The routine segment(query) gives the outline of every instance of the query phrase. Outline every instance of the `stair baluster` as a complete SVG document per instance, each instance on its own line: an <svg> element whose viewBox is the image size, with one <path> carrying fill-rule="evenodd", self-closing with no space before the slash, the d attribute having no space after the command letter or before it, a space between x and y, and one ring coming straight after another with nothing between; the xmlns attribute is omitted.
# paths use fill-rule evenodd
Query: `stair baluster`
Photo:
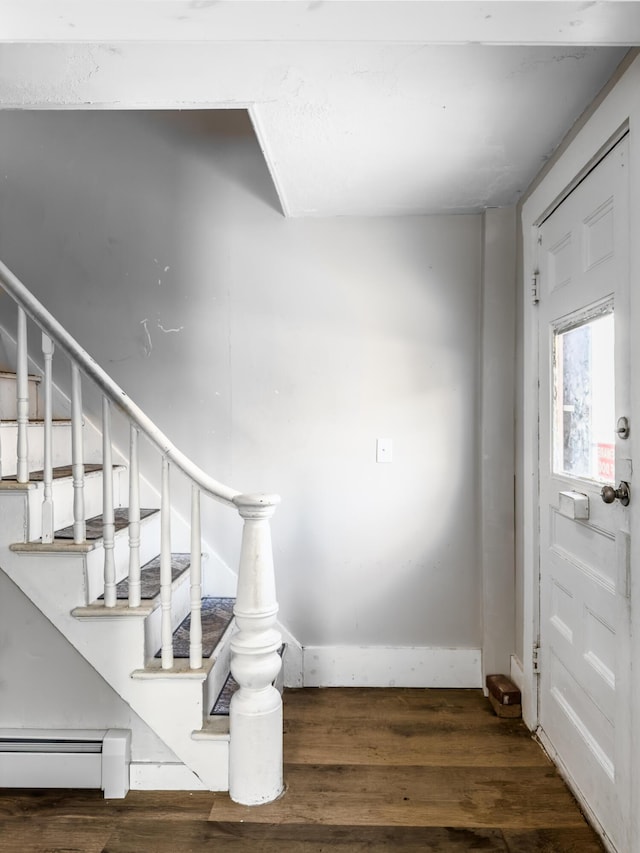
<svg viewBox="0 0 640 853"><path fill-rule="evenodd" d="M172 588L171 542L170 523L170 475L168 459L164 456L162 460L161 501L161 547L160 562L161 600L161 665L163 669L171 669L173 665L173 632L171 614Z"/></svg>
<svg viewBox="0 0 640 853"><path fill-rule="evenodd" d="M103 538L104 560L104 601L105 607L115 607L117 601L116 584L116 575L114 553L115 526L114 517L113 480L111 433L111 417L110 402L105 395L103 402L102 444L103 450Z"/></svg>
<svg viewBox="0 0 640 853"><path fill-rule="evenodd" d="M19 305L17 321L16 397L17 411L17 482L22 483L29 482L28 439L29 407L28 376L27 335L27 325L25 312Z"/></svg>
<svg viewBox="0 0 640 853"><path fill-rule="evenodd" d="M72 453L73 503L73 515L74 543L79 544L86 540L86 520L84 494L84 470L83 437L82 433L83 427L82 400L81 375L78 366L72 361L71 366L71 405L72 427L71 433Z"/></svg>
<svg viewBox="0 0 640 853"><path fill-rule="evenodd" d="M282 703L280 694L273 684L282 664L278 653L282 638L276 627L278 607L275 592L275 579L269 520L280 500L276 495L238 495L233 501L244 521L240 559L237 594L234 613L238 630L231 642L231 673L240 686L230 703L230 739L229 794L234 801L248 805L256 805L276 799L283 790L282 756L283 752Z"/></svg>
<svg viewBox="0 0 640 853"><path fill-rule="evenodd" d="M141 602L140 521L139 461L138 452L138 431L132 423L130 429L129 478L129 588L128 599L129 607L139 607Z"/></svg>
<svg viewBox="0 0 640 853"><path fill-rule="evenodd" d="M4 479L3 478L2 467L3 464L2 459L2 449L1 436L0 439L0 480ZM0 406L0 420L2 420L2 418L3 414L1 404Z"/></svg>
<svg viewBox="0 0 640 853"><path fill-rule="evenodd" d="M44 490L42 508L42 543L53 543L54 533L54 510L52 492L53 474L52 451L52 362L54 350L54 342L43 332L42 337L42 348L44 360L44 395L45 399L44 414L44 449L43 476Z"/></svg>
<svg viewBox="0 0 640 853"><path fill-rule="evenodd" d="M202 668L202 611L201 540L200 491L196 485L192 483L191 520L191 548L190 571L190 612L191 616L190 627L190 668L197 669Z"/></svg>

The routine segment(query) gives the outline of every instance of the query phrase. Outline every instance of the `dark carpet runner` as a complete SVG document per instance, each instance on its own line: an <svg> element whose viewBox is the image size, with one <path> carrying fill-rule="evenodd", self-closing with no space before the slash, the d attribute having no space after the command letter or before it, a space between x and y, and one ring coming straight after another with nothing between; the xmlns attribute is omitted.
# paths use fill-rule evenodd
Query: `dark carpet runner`
<svg viewBox="0 0 640 853"><path fill-rule="evenodd" d="M99 515L86 520L86 540L96 540L102 538L103 515ZM118 531L128 526L128 507L121 507L114 510L115 531ZM54 535L55 539L74 539L73 524L69 526L56 531ZM140 509L140 516L141 520L159 511L158 509Z"/></svg>
<svg viewBox="0 0 640 853"><path fill-rule="evenodd" d="M141 600L153 600L160 593L160 556L157 556L141 568ZM172 571L172 582L190 567L190 554L171 553ZM127 577L116 585L116 600L127 600L129 593L129 581ZM102 600L104 596L100 595L98 600Z"/></svg>
<svg viewBox="0 0 640 853"><path fill-rule="evenodd" d="M202 601L202 635L203 657L207 658L211 656L233 617L234 598L216 598L204 597ZM190 613L174 632L173 638L174 658L189 658L190 623L191 619ZM161 651L157 651L155 658L161 657Z"/></svg>

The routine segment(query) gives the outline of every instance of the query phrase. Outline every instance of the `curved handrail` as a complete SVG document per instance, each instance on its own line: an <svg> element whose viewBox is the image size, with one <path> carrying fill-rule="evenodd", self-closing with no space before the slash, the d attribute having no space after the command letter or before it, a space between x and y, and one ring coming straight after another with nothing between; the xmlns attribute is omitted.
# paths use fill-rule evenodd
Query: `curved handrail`
<svg viewBox="0 0 640 853"><path fill-rule="evenodd" d="M164 456L172 462L204 492L219 501L234 506L233 499L242 494L209 476L173 444L170 440L130 398L30 292L6 265L0 260L0 284L23 309L28 316L59 346L117 407L127 415Z"/></svg>

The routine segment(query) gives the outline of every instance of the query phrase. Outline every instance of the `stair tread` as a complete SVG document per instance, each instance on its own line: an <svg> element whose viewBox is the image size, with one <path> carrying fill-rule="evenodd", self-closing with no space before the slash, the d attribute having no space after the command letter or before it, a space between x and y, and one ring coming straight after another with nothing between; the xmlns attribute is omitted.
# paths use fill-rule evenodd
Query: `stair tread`
<svg viewBox="0 0 640 853"><path fill-rule="evenodd" d="M216 700L210 714L212 716L228 716L229 712L231 699L233 695L239 687L237 682L230 672Z"/></svg>
<svg viewBox="0 0 640 853"><path fill-rule="evenodd" d="M8 371L0 370L0 378L5 379L17 379L17 374L13 371ZM28 374L28 380L34 382L40 383L42 380L42 376L35 374Z"/></svg>
<svg viewBox="0 0 640 853"><path fill-rule="evenodd" d="M140 596L142 600L152 600L160 593L160 555L147 562L141 569L141 591ZM190 554L172 553L171 557L172 567L172 581L175 580L189 568L191 559ZM129 593L129 579L125 578L116 585L116 600L127 600ZM97 600L102 600L105 596L101 594Z"/></svg>
<svg viewBox="0 0 640 853"><path fill-rule="evenodd" d="M230 671L218 696L215 701L209 716L221 717L220 716L229 716L231 699L235 692L239 689L239 685ZM286 644L282 644L278 652L281 657L283 656Z"/></svg>
<svg viewBox="0 0 640 853"><path fill-rule="evenodd" d="M98 515L86 520L86 541L101 539L103 535L102 527L103 523L103 515ZM119 507L114 510L114 522L116 531L120 530L128 526L128 507ZM73 524L55 531L54 535L54 539L60 539L64 540L69 539L73 540L74 536ZM140 518L143 519L159 511L156 509L145 508L140 510Z"/></svg>
<svg viewBox="0 0 640 853"><path fill-rule="evenodd" d="M52 475L54 480L68 478L72 476L72 466L69 465L65 466L57 466L52 469ZM44 479L44 470L39 470L29 473L29 479L28 483L19 485L26 485L33 482L42 482ZM103 466L100 464L84 464L84 471L85 474L101 471ZM17 474L4 477L1 482L9 484L10 483L14 484L17 483ZM115 469L121 466L113 466Z"/></svg>
<svg viewBox="0 0 640 853"><path fill-rule="evenodd" d="M202 636L203 658L210 658L233 618L233 608L236 598L225 598L203 597L202 602ZM189 613L174 632L173 637L174 658L189 658L190 627L191 617ZM155 658L161 658L161 651L157 651Z"/></svg>
<svg viewBox="0 0 640 853"><path fill-rule="evenodd" d="M71 418L54 417L52 420L52 426L63 425L70 425L72 422ZM30 417L28 420L28 426L36 425L41 426L45 423L44 418L40 417ZM4 425L17 426L17 418L0 418L0 424Z"/></svg>

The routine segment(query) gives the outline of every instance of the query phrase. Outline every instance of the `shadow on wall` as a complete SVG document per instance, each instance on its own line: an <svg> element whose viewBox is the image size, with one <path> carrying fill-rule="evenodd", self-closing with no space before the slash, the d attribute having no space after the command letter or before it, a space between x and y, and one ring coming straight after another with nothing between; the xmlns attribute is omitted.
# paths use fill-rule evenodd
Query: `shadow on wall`
<svg viewBox="0 0 640 853"><path fill-rule="evenodd" d="M188 148L194 153L206 160L208 155L216 156L218 143L234 144L255 140L255 133L248 111L243 109L216 110L152 111L138 114L142 121L147 122L150 128L155 129L165 138L170 137L183 149ZM235 183L257 199L273 209L277 213L282 214L282 208L264 160L256 158L251 168L243 170L235 170L232 176Z"/></svg>

